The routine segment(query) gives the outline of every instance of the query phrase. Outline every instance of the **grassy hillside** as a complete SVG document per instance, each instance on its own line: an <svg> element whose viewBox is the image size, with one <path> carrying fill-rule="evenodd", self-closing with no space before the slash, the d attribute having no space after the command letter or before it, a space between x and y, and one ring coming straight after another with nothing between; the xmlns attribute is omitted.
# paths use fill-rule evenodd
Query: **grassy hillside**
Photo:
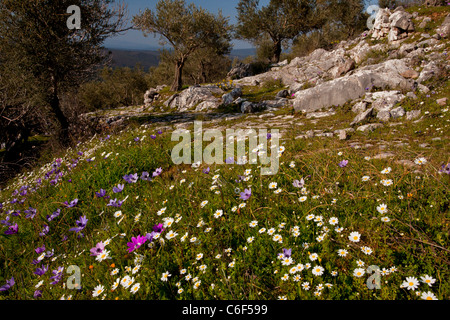
<svg viewBox="0 0 450 320"><path fill-rule="evenodd" d="M393 300L450 299L450 227L449 204L450 162L448 145L450 114L448 104L440 105L436 100L450 96L450 79L438 77L424 83L431 91L406 98L401 103L405 111L422 110L417 120L399 118L385 123L373 132L352 132L346 140L323 136L304 139L305 131L318 130L329 133L346 128L355 116L349 104L337 108L332 116L314 119L287 106L265 113L241 114L227 108L216 111L226 116L203 122L203 130L215 128L225 136L226 129L266 129L273 134L267 146L247 147L247 160L254 153L275 154L281 166L275 175L261 176L262 163L251 164L234 154L233 160L223 164L174 164L171 153L178 142L171 134L180 126L188 129L193 140L193 125L180 114L178 120L171 114L136 114L124 129L98 135L54 156L54 161L16 177L0 194L0 300L63 299L125 300L164 299L242 299ZM272 98L281 87L244 86L242 98L252 101ZM281 133L279 146L273 143L277 137L275 129ZM202 151L212 142L203 140ZM206 115L194 115L197 120L204 119ZM448 51L448 40L441 49Z"/></svg>

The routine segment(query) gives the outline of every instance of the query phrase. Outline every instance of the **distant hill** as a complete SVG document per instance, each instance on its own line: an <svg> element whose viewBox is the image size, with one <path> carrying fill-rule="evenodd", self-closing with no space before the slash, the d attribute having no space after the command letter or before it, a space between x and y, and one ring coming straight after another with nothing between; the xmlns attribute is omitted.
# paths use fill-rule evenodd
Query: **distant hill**
<svg viewBox="0 0 450 320"><path fill-rule="evenodd" d="M139 63L146 72L150 67L158 65L159 61L159 52L155 50L131 50L113 49L109 49L112 55L112 67L128 67L133 68Z"/></svg>
<svg viewBox="0 0 450 320"><path fill-rule="evenodd" d="M135 50L113 49L108 49L112 55L112 67L128 67L133 68L139 63L143 68L146 72L151 66L157 66L159 62L159 51L155 50ZM251 48L246 49L233 49L230 55L231 59L238 58L243 59L251 55L255 55L257 49Z"/></svg>

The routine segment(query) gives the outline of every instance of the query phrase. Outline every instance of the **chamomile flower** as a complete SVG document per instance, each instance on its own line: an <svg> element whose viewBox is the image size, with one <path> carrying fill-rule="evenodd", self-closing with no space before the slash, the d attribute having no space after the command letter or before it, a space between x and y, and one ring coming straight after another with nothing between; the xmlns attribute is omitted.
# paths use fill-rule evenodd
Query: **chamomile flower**
<svg viewBox="0 0 450 320"><path fill-rule="evenodd" d="M221 209L215 211L217 212L214 213L214 217L217 218L221 217L223 214L223 210L219 210Z"/></svg>
<svg viewBox="0 0 450 320"><path fill-rule="evenodd" d="M282 281L287 281L289 279L289 275L288 274L284 274L281 278Z"/></svg>
<svg viewBox="0 0 450 320"><path fill-rule="evenodd" d="M344 249L339 249L338 251L338 255L341 257L345 257L348 253L348 251Z"/></svg>
<svg viewBox="0 0 450 320"><path fill-rule="evenodd" d="M282 265L288 266L292 264L294 262L292 258L293 257L286 257L282 259Z"/></svg>
<svg viewBox="0 0 450 320"><path fill-rule="evenodd" d="M329 224L332 225L337 225L338 223L338 218L336 217L331 217L329 220Z"/></svg>
<svg viewBox="0 0 450 320"><path fill-rule="evenodd" d="M280 243L282 243L282 236L278 234L275 234L272 239L274 241Z"/></svg>
<svg viewBox="0 0 450 320"><path fill-rule="evenodd" d="M364 275L365 271L363 268L356 268L355 270L354 268L353 275L356 277L362 277Z"/></svg>
<svg viewBox="0 0 450 320"><path fill-rule="evenodd" d="M390 173L392 169L390 168L392 167L386 167L388 168L384 168L381 172L381 174L386 174Z"/></svg>
<svg viewBox="0 0 450 320"><path fill-rule="evenodd" d="M390 217L381 217L381 219L380 220L384 222L388 222L392 220L388 218Z"/></svg>
<svg viewBox="0 0 450 320"><path fill-rule="evenodd" d="M413 290L414 291L419 285L419 281L414 277L406 277L406 281L403 282L400 287L401 287L405 288L409 290Z"/></svg>
<svg viewBox="0 0 450 320"><path fill-rule="evenodd" d="M360 233L356 231L352 232L351 232L348 238L350 241L354 242L358 242L360 241L360 237L361 237Z"/></svg>
<svg viewBox="0 0 450 320"><path fill-rule="evenodd" d="M276 182L272 182L270 183L269 184L269 189L276 189L277 187L277 183Z"/></svg>
<svg viewBox="0 0 450 320"><path fill-rule="evenodd" d="M203 253L199 253L196 255L196 259L197 261L203 258Z"/></svg>
<svg viewBox="0 0 450 320"><path fill-rule="evenodd" d="M383 214L387 212L388 212L387 205L383 203L381 204L376 208L379 213Z"/></svg>
<svg viewBox="0 0 450 320"><path fill-rule="evenodd" d="M116 279L116 280L111 287L111 289L109 290L113 291L117 288L120 283L120 277Z"/></svg>
<svg viewBox="0 0 450 320"><path fill-rule="evenodd" d="M316 276L321 276L323 274L324 270L325 269L321 266L317 266L317 264L312 270L312 274Z"/></svg>
<svg viewBox="0 0 450 320"><path fill-rule="evenodd" d="M258 232L261 234L266 232L266 228L261 228L261 230L260 228Z"/></svg>
<svg viewBox="0 0 450 320"><path fill-rule="evenodd" d="M422 165L426 163L427 161L425 158L421 157L414 160L415 164L420 165Z"/></svg>
<svg viewBox="0 0 450 320"><path fill-rule="evenodd" d="M248 237L247 240L248 243L252 243L254 241L254 237L252 236L253 237Z"/></svg>
<svg viewBox="0 0 450 320"><path fill-rule="evenodd" d="M172 275L168 272L170 271L167 271L163 273L161 279L161 281L167 282L169 277Z"/></svg>
<svg viewBox="0 0 450 320"><path fill-rule="evenodd" d="M436 296L430 291L426 292L422 292L421 297L421 299L426 300L438 300Z"/></svg>
<svg viewBox="0 0 450 320"><path fill-rule="evenodd" d="M333 230L335 230L335 232L339 233L343 231L345 229L342 227L337 227Z"/></svg>
<svg viewBox="0 0 450 320"><path fill-rule="evenodd" d="M201 280L199 280L195 282L193 287L194 289L198 289L201 283Z"/></svg>
<svg viewBox="0 0 450 320"><path fill-rule="evenodd" d="M293 279L294 282L299 282L301 280L301 276L297 274L298 275L294 275L292 279Z"/></svg>
<svg viewBox="0 0 450 320"><path fill-rule="evenodd" d="M309 221L313 219L314 219L315 216L312 214L310 214L306 216L306 219Z"/></svg>
<svg viewBox="0 0 450 320"><path fill-rule="evenodd" d="M257 226L258 225L258 221L254 220L249 223L249 227L251 227L252 228Z"/></svg>
<svg viewBox="0 0 450 320"><path fill-rule="evenodd" d="M356 262L357 266L362 267L366 264L361 260L357 260Z"/></svg>
<svg viewBox="0 0 450 320"><path fill-rule="evenodd" d="M307 200L307 196L303 196L298 199L300 200L298 201L303 202Z"/></svg>
<svg viewBox="0 0 450 320"><path fill-rule="evenodd" d="M140 287L140 283L136 283L131 287L130 291L133 295L134 294L138 291Z"/></svg>
<svg viewBox="0 0 450 320"><path fill-rule="evenodd" d="M107 259L111 258L109 256L110 251L109 250L105 250L103 251L99 254L97 255L95 260L100 262L106 259Z"/></svg>
<svg viewBox="0 0 450 320"><path fill-rule="evenodd" d="M312 253L309 255L309 259L312 261L314 261L318 259L318 254L316 253Z"/></svg>
<svg viewBox="0 0 450 320"><path fill-rule="evenodd" d="M370 177L368 176L363 176L362 178L362 182L363 180L365 182L370 180Z"/></svg>
<svg viewBox="0 0 450 320"><path fill-rule="evenodd" d="M184 289L183 288L179 288L177 291L178 295L179 294L183 293Z"/></svg>
<svg viewBox="0 0 450 320"><path fill-rule="evenodd" d="M309 282L303 282L302 284L302 288L305 290L309 290L310 289L310 285Z"/></svg>
<svg viewBox="0 0 450 320"><path fill-rule="evenodd" d="M98 296L102 293L103 293L104 289L104 286L102 285L97 285L94 289L92 295L93 297L97 297Z"/></svg>
<svg viewBox="0 0 450 320"><path fill-rule="evenodd" d="M381 184L385 186L391 186L393 183L392 179L384 179L380 181Z"/></svg>
<svg viewBox="0 0 450 320"><path fill-rule="evenodd" d="M176 237L179 234L171 230L167 232L166 236L165 236L167 240L169 240Z"/></svg>
<svg viewBox="0 0 450 320"><path fill-rule="evenodd" d="M425 276L421 276L421 281L424 283L429 285L430 287L435 283L436 279L434 279L428 275L423 275Z"/></svg>
<svg viewBox="0 0 450 320"><path fill-rule="evenodd" d="M295 267L291 267L289 271L289 273L294 274L298 271L298 270L297 266L293 266Z"/></svg>
<svg viewBox="0 0 450 320"><path fill-rule="evenodd" d="M362 246L364 247L361 247L362 252L367 255L369 255L373 252L371 248L366 246Z"/></svg>
<svg viewBox="0 0 450 320"><path fill-rule="evenodd" d="M113 269L109 274L113 276L114 276L119 273L119 268L117 268Z"/></svg>
<svg viewBox="0 0 450 320"><path fill-rule="evenodd" d="M202 208L207 205L205 204L208 204L208 200L205 200L200 203L200 207Z"/></svg>

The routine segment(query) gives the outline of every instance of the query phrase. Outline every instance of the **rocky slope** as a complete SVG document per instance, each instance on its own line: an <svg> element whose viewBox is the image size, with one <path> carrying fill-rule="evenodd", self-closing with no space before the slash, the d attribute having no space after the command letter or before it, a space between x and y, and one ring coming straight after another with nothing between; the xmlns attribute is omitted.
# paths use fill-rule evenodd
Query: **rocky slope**
<svg viewBox="0 0 450 320"><path fill-rule="evenodd" d="M275 65L266 73L230 80L223 84L213 84L192 86L180 92L170 93L165 86L149 89L145 96L145 106L122 108L103 113L104 123L111 125L122 123L124 119L131 117L180 113L176 118L191 118L188 114L210 114L212 118L227 117L222 108L243 114L264 111L273 111L283 107L292 108L297 112L306 114L308 118L318 118L332 115L335 109L347 105L356 114L347 131L357 125L356 130L372 130L383 124L363 124L373 119L385 122L391 119L404 118L411 121L421 116L421 110L405 110L400 104L405 98L416 99L416 94L429 92L428 83L448 72L448 39L450 31L450 16L447 9L430 16L419 12L409 13L400 7L392 11L384 8L377 13L373 29L352 40L342 42L332 50L317 49L307 56L294 58L290 63L286 60ZM275 95L257 100L248 98L244 91L249 88L260 88L270 81L278 81L284 85ZM242 64L231 70L229 75L235 78L247 74L246 66ZM443 105L447 103L445 98L438 102Z"/></svg>

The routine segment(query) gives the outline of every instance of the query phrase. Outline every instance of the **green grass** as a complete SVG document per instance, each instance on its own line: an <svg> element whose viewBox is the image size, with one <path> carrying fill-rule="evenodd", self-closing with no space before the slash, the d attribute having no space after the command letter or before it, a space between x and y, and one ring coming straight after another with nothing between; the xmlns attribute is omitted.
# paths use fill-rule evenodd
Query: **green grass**
<svg viewBox="0 0 450 320"><path fill-rule="evenodd" d="M293 136L306 128L292 128L292 137L285 137L280 144L286 148L280 159L280 169L276 176L260 176L258 165L212 165L209 175L202 172L206 164L194 169L189 165L174 165L171 159L171 150L178 141L171 141L171 132L165 132L153 140L149 137L156 132L153 126L132 126L102 143L96 139L70 150L60 166L66 174L53 186L45 179L38 191L29 193L23 205L10 204L11 194L22 185L34 185L34 180L48 172L50 167L35 170L31 175L15 181L0 195L6 210L21 210L21 216L10 216L19 226L19 233L12 235L0 235L0 284L14 276L16 284L10 291L0 293L0 299L33 299L36 284L41 281L42 298L105 299L276 299L283 297L290 299L421 299L415 292L399 287L407 277L429 275L437 280L431 288L421 282L416 291L431 291L440 299L450 298L448 244L448 190L449 176L437 173L441 164L449 161L446 147L417 151L416 144L397 151L398 158L374 160L375 148L353 149L346 142L333 139L294 140ZM369 290L366 285L368 274L358 278L353 275L359 261L364 262L364 270L372 264L387 269L395 267L396 271L381 277L381 290ZM164 218L174 218L158 240L148 243L128 254L127 243L134 237L151 232L155 224L164 222ZM432 105L434 96L427 99L425 107L431 111L423 121L400 130L407 137L416 138L412 131L440 122L445 125L449 113L439 113ZM383 140L389 142L402 136L392 131L395 127L368 134L355 133L352 137L364 143ZM42 276L35 275L36 266L30 263L39 256L34 250L43 245L47 251L54 249L54 256L43 260L43 265L49 265L49 270ZM81 290L71 290L64 287L69 275L66 271L71 264L81 269ZM164 171L150 182L141 180L129 184L122 178L125 174L151 172L160 167ZM97 242L107 240L111 258L100 262L88 254ZM112 291L114 281L128 274L141 286L135 295L121 285ZM89 219L82 239L68 230L82 214ZM107 206L108 200L94 196L102 187L112 198L127 199L119 209ZM393 161L399 158L413 160L423 156L428 160L424 165L408 168ZM293 265L284 265L277 256L285 248L292 248ZM51 271L64 266L63 278L56 284L50 284ZM340 124L345 116L338 113L334 118L319 120L319 125ZM36 207L37 213L34 219L25 219L23 210ZM246 201L239 199L239 193L251 186L252 196ZM303 190L292 186L293 180L304 177L306 182ZM348 236L353 230L362 234L359 242L350 242ZM45 218L59 207L62 213L50 223ZM106 288L99 297L92 297L93 289L100 284ZM78 206L67 208L61 203L79 198ZM430 140L432 133L417 135L417 143ZM117 195L111 191L118 183L125 183L124 190ZM324 274L318 277L311 272L316 265L324 268ZM50 232L44 237L38 236L44 225L50 226ZM299 264L303 265L303 271L292 274L289 269ZM387 205L388 213L380 214L376 208L383 203ZM332 284L315 296L316 285ZM78 156L80 162L69 172L65 171ZM188 274L201 281L197 288L192 280L185 280ZM383 179L392 179L392 186L385 186L379 182ZM368 256L361 251L362 246L369 247L373 252ZM171 275L167 282L161 281L162 274L168 271ZM246 170L252 170L243 181L237 183L238 175L245 176ZM172 239L165 238L170 230L179 234ZM331 217L338 217L338 226L328 223ZM126 269L137 265L141 268L134 274ZM341 169L337 163L345 159L350 162ZM338 255L338 249L348 250L345 258ZM309 253L317 253L319 259L310 261ZM306 220L311 213L322 221ZM304 282L310 283L311 290L301 288ZM215 219L216 210L223 210L222 216ZM388 166L393 170L387 174L380 173ZM123 214L119 219L113 216L118 210ZM273 241L275 235L281 236L282 242ZM277 188L269 189L271 182L277 182ZM390 217L390 222L380 221L383 216ZM362 176L370 176L370 181L362 181ZM250 227L251 221L257 221L257 227ZM327 234L323 240L317 240L320 234ZM67 235L68 239L61 243L62 235ZM141 142L135 142L134 137L141 137ZM335 231L336 226L344 228L339 232ZM306 195L306 202L298 201ZM289 280L281 279L287 273ZM117 268L118 274L110 275Z"/></svg>

